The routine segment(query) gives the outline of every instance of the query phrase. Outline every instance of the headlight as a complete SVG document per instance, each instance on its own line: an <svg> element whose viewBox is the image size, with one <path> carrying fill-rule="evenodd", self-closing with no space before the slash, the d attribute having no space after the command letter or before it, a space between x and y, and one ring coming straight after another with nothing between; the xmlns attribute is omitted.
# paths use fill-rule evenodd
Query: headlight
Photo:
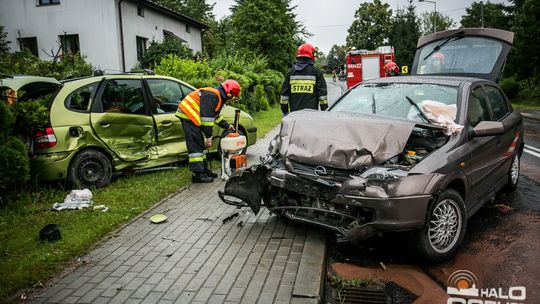
<svg viewBox="0 0 540 304"><path fill-rule="evenodd" d="M408 175L408 171L403 170L395 168L377 167L373 167L361 173L361 177L368 179L386 180L400 178Z"/></svg>

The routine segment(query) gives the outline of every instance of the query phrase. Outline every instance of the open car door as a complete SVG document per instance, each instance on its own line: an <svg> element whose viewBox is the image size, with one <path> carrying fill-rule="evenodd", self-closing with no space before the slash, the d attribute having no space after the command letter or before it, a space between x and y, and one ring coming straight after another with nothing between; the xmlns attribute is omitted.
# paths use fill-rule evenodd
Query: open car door
<svg viewBox="0 0 540 304"><path fill-rule="evenodd" d="M463 29L448 30L427 35L419 38L414 61L411 71L411 75L427 75L476 77L496 82L502 73L506 60L513 42L514 33L507 31L488 28L467 28Z"/></svg>

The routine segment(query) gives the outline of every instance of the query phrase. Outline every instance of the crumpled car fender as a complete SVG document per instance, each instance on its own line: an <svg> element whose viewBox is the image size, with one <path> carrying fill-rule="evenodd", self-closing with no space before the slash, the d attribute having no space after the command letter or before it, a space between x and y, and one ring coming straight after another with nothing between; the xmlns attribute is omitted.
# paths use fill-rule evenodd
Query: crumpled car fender
<svg viewBox="0 0 540 304"><path fill-rule="evenodd" d="M258 166L254 166L244 169L237 170L226 183L224 191L218 191L218 195L222 201L228 204L238 206L249 206L256 215L260 209L264 190L269 186L269 181L268 176L270 169L264 165L260 165ZM228 197L233 197L240 200L240 202L229 199Z"/></svg>

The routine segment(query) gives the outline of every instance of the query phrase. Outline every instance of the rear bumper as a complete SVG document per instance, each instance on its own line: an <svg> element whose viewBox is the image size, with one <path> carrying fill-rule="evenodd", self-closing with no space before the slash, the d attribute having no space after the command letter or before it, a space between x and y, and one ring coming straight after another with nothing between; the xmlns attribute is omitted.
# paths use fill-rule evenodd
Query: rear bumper
<svg viewBox="0 0 540 304"><path fill-rule="evenodd" d="M45 154L37 154L30 158L30 165L32 176L36 176L38 180L43 181L51 181L58 180L66 178L70 162L75 152L74 151L70 152L49 153Z"/></svg>

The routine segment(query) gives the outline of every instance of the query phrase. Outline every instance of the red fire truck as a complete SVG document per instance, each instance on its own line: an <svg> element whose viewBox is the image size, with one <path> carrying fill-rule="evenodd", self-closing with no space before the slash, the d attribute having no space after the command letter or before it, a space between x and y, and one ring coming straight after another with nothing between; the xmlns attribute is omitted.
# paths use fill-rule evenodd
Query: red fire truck
<svg viewBox="0 0 540 304"><path fill-rule="evenodd" d="M378 49L373 51L363 50L354 50L347 52L346 59L347 88L350 88L360 82L370 79L385 77L384 65L389 62L395 60L394 49L392 46L382 46L377 48Z"/></svg>

